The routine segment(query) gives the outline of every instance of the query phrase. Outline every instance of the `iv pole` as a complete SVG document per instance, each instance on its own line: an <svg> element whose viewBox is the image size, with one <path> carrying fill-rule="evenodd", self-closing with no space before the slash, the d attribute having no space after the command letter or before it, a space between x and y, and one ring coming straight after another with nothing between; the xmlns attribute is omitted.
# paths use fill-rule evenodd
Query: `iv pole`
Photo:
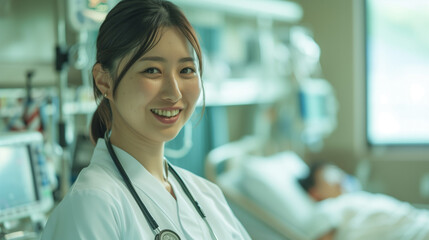
<svg viewBox="0 0 429 240"><path fill-rule="evenodd" d="M68 153L68 147L66 139L66 123L64 115L64 96L67 88L68 74L68 61L69 57L66 39L66 30L65 7L65 0L56 0L56 16L57 20L56 37L57 38L55 50L56 55L55 68L57 73L58 83L57 87L59 100L59 105L58 110L59 114L58 131L58 140L59 144L62 148L61 164L60 193L60 198L63 198L70 185L70 161Z"/></svg>

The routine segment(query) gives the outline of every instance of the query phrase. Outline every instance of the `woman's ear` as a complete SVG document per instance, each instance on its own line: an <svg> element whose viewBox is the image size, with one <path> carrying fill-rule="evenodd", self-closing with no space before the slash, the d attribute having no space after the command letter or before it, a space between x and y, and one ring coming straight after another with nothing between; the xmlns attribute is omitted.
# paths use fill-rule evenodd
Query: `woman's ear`
<svg viewBox="0 0 429 240"><path fill-rule="evenodd" d="M92 70L93 77L97 88L98 88L105 98L111 99L113 90L112 86L113 86L112 78L111 77L109 72L104 69L100 63L96 63L98 64L95 64Z"/></svg>

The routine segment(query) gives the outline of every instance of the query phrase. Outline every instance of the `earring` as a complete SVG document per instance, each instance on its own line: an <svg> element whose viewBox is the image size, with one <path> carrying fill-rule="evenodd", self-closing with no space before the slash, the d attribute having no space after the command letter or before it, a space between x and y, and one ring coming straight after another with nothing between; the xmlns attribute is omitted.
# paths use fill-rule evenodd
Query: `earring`
<svg viewBox="0 0 429 240"><path fill-rule="evenodd" d="M107 98L107 93L106 91L103 95L104 98Z"/></svg>

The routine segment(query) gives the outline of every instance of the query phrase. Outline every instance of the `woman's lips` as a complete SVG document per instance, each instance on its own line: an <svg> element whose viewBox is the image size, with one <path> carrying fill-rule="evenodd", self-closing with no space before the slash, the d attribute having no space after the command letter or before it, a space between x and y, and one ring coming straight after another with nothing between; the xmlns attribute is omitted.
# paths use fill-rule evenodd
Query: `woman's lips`
<svg viewBox="0 0 429 240"><path fill-rule="evenodd" d="M180 116L181 112L181 109L151 109L151 111L155 118L159 120L161 122L165 124L172 124L176 122Z"/></svg>

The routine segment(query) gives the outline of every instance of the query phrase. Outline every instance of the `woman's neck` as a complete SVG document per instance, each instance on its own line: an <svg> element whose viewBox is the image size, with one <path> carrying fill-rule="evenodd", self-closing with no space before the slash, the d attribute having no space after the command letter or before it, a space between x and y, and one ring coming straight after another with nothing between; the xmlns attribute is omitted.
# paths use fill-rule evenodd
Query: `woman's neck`
<svg viewBox="0 0 429 240"><path fill-rule="evenodd" d="M120 148L125 151L132 156L141 164L157 179L162 183L166 182L165 181L164 176L164 142L154 142L143 138L135 132L127 132L127 130L119 130L115 129L115 126L112 126L112 130L110 139L112 144Z"/></svg>

